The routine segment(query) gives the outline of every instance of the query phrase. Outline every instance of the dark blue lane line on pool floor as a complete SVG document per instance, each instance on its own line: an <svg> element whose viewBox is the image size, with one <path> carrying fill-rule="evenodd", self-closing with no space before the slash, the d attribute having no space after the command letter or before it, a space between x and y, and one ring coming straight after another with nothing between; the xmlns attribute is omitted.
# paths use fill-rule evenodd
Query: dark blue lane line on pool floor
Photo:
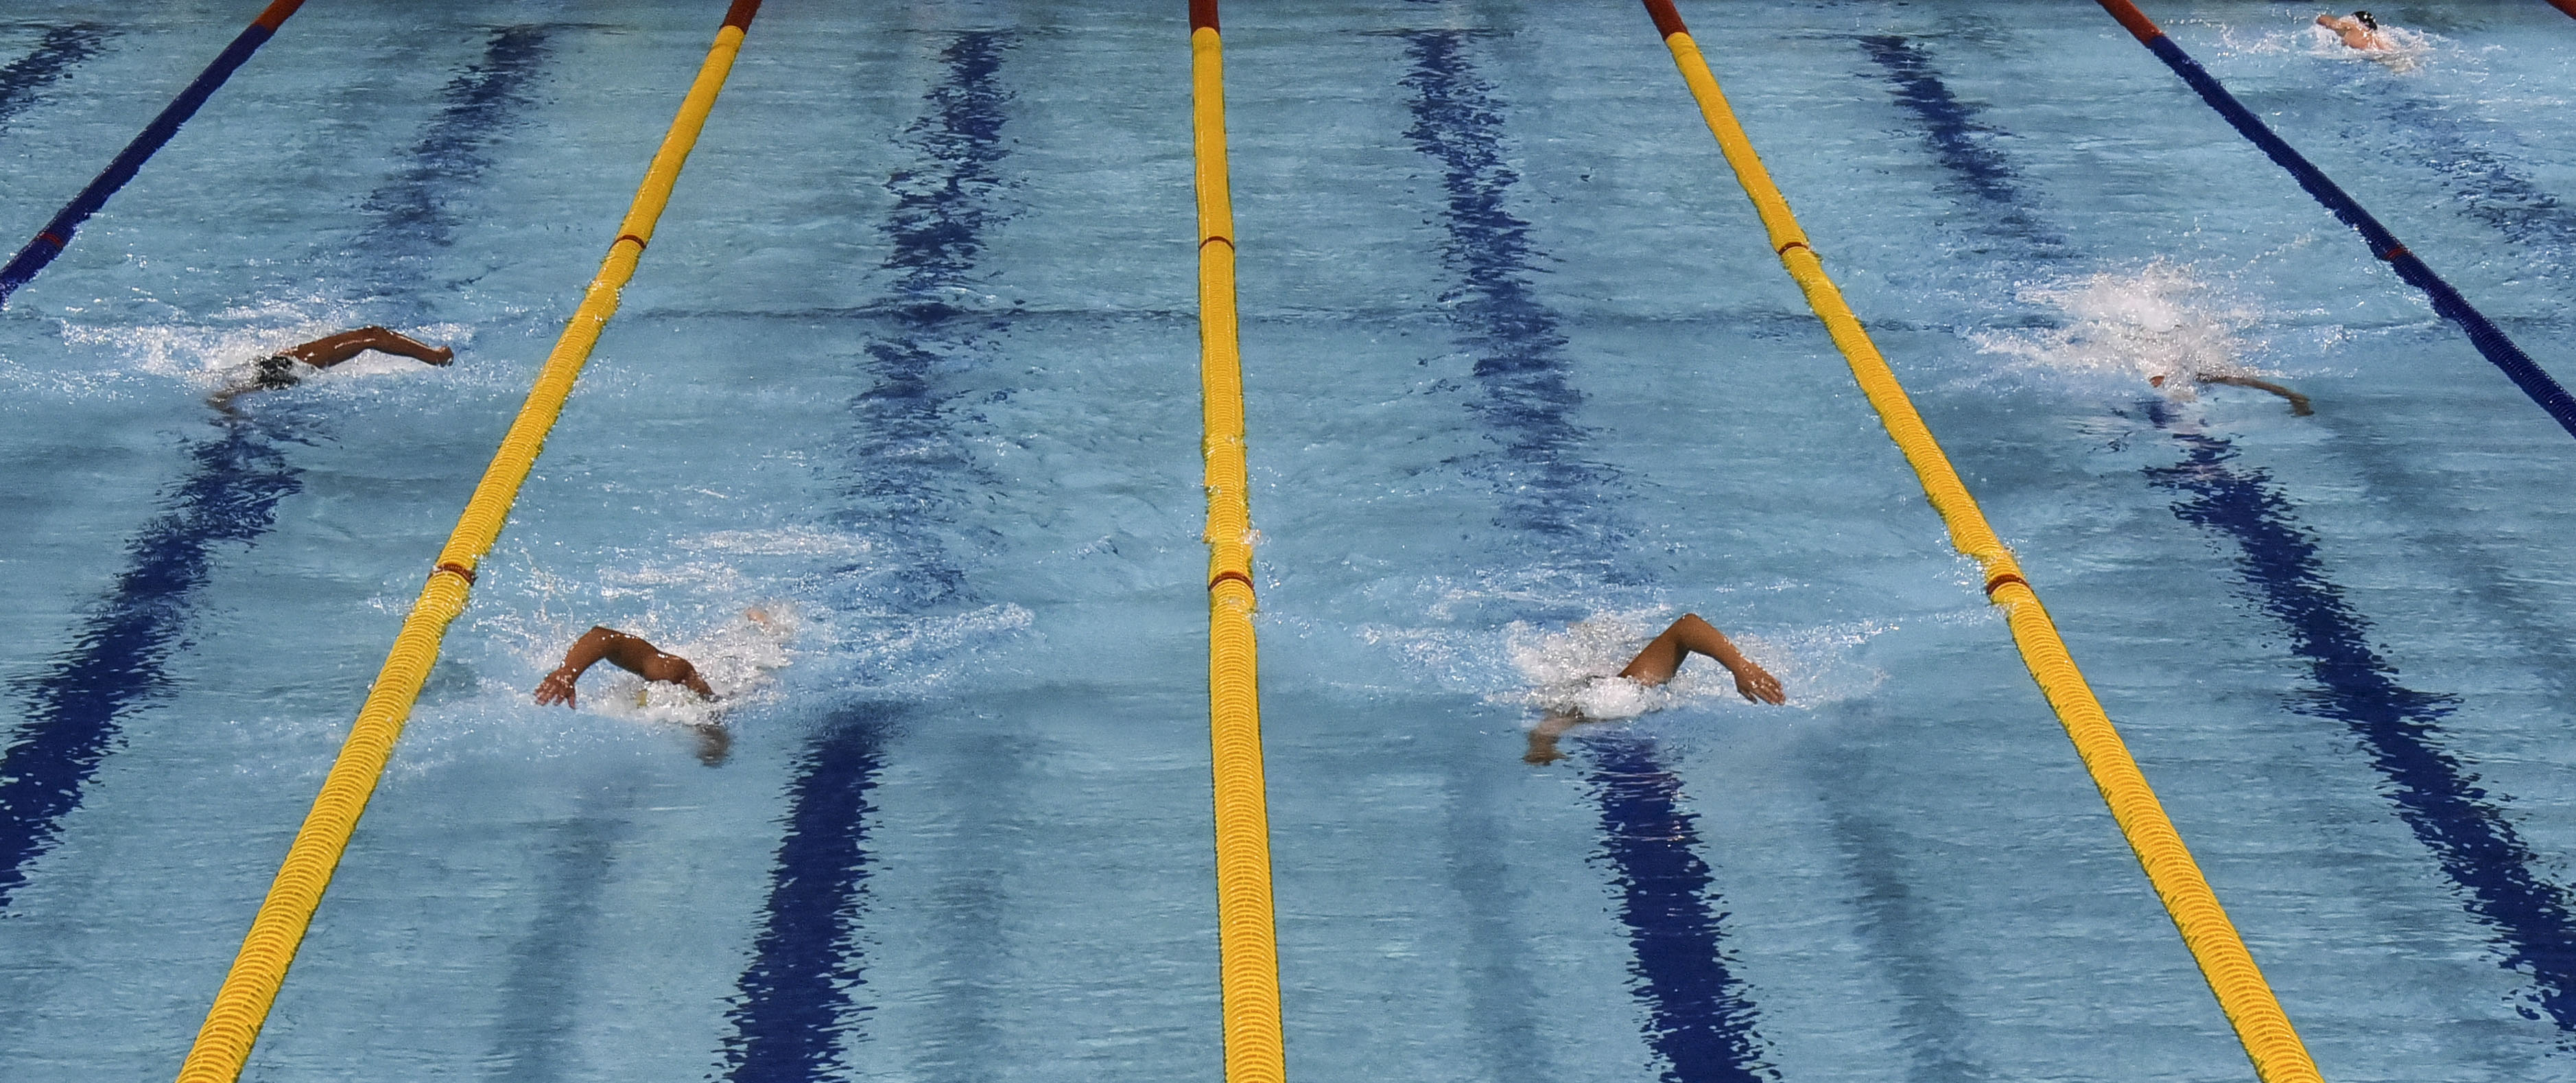
<svg viewBox="0 0 2576 1083"><path fill-rule="evenodd" d="M402 158L404 164L360 201L371 220L357 241L371 282L380 298L406 308L416 315L429 312L427 267L437 252L450 246L461 219L452 201L478 184L493 163L492 144L521 123L552 54L551 34L563 28L545 23L492 27L481 60L457 73L441 90L441 108Z"/></svg>
<svg viewBox="0 0 2576 1083"><path fill-rule="evenodd" d="M826 725L805 748L788 789L788 814L761 926L753 941L753 959L738 981L736 1002L726 1016L734 1031L724 1045L730 1079L763 1083L803 1083L839 1072L838 1036L863 1012L852 995L866 980L858 963L858 923L871 856L865 843L873 809L868 798L884 765L884 742L893 721L890 707L862 704Z"/></svg>
<svg viewBox="0 0 2576 1083"><path fill-rule="evenodd" d="M289 464L279 445L305 439L285 420L262 420L260 395L244 400L244 416L224 421L222 436L192 446L189 476L172 490L161 511L128 546L129 567L73 637L73 647L44 673L21 687L29 705L26 723L0 759L0 908L24 881L26 864L53 847L61 819L75 809L98 766L115 746L125 713L149 701L165 682L164 665L183 640L195 593L209 575L216 542L254 544L272 525L276 503L300 488L300 471ZM471 183L479 171L440 171L445 143L425 137L412 150L434 160L409 162L402 174L422 177L421 202L442 207L448 195L440 186ZM432 134L452 125L459 114L474 115L500 126L509 120L480 101L470 74L450 83Z"/></svg>
<svg viewBox="0 0 2576 1083"><path fill-rule="evenodd" d="M1410 68L1399 84L1412 92L1407 140L1441 167L1444 241L1440 258L1456 283L1444 295L1483 397L1473 408L1504 448L1497 459L1469 466L1489 479L1502 496L1501 528L1540 536L1552 563L1603 583L1634 580L1615 558L1627 537L1608 501L1622 486L1616 470L1580 459L1591 437L1575 416L1584 398L1568 379L1567 341L1529 279L1541 266L1527 222L1509 211L1508 196L1519 178L1503 159L1504 105L1466 52L1473 35L1459 30L1402 33ZM1578 740L1591 759L1588 777L1600 808L1604 857L1621 894L1619 913L1634 953L1635 994L1646 1013L1644 1039L1667 1064L1660 1077L1670 1083L1716 1083L1774 1078L1760 1056L1756 1012L1745 984L1728 970L1713 875L1695 852L1700 842L1677 775L1662 763L1651 740L1614 732Z"/></svg>
<svg viewBox="0 0 2576 1083"><path fill-rule="evenodd" d="M1469 465L1503 495L1498 527L1543 535L1555 548L1553 563L1583 568L1607 582L1633 579L1611 556L1628 536L1609 500L1621 486L1616 471L1581 458L1591 436L1575 419L1585 397L1571 382L1558 316L1537 298L1531 275L1545 272L1530 236L1531 225L1507 208L1508 194L1520 178L1502 157L1502 106L1465 53L1472 34L1460 31L1415 31L1402 34L1411 68L1399 84L1412 92L1406 140L1440 167L1444 207L1440 257L1455 282L1443 294L1459 346L1474 357L1472 375L1483 395L1473 407L1502 448L1500 454Z"/></svg>
<svg viewBox="0 0 2576 1083"><path fill-rule="evenodd" d="M1642 998L1648 1010L1647 1035L1671 1065L1663 1079L1679 1082L1771 1080L1754 1037L1755 1012L1742 983L1726 968L1710 868L1694 852L1701 841L1694 814L1686 811L1679 779L1660 762L1652 743L1631 733L1614 733L1582 739L1593 761L1589 777L1599 802L1605 848L1621 898L1621 912L1636 958L1633 971L1652 995Z"/></svg>
<svg viewBox="0 0 2576 1083"><path fill-rule="evenodd" d="M208 581L218 543L252 544L273 525L277 502L300 489L300 473L276 445L290 437L250 417L224 421L221 435L192 445L189 476L164 497L160 511L127 546L128 566L75 632L71 645L40 675L16 688L28 703L25 721L0 759L0 910L26 881L28 864L56 845L62 819L80 805L88 782L119 740L122 716L159 695L166 682L164 665L183 644L196 592Z"/></svg>
<svg viewBox="0 0 2576 1083"><path fill-rule="evenodd" d="M2346 723L2363 743L2403 821L2431 852L2475 919L2495 930L2505 967L2532 977L2537 1010L2523 1009L2528 1017L2546 1014L2564 1033L2576 1033L2576 900L2539 874L2540 858L2522 841L2470 767L2444 748L2438 720L2456 709L2457 697L2408 689L2396 680L2396 668L2368 646L2369 621L2346 601L2344 589L2328 577L2312 531L2298 521L2294 502L2262 470L2233 464L2237 452L2227 439L2177 429L2174 408L2160 399L2144 406L2150 423L2169 432L2186 456L2178 465L2149 469L2151 483L2192 495L2172 507L2177 516L2239 545L2239 568L2269 615L2283 625L2318 689L2293 703L2299 712ZM1939 74L1916 45L1879 37L1862 44L1897 84L1897 101L1931 127L1974 123L1973 110L1941 87ZM2008 199L2017 213L2025 204L2017 186L2008 183L1963 186L1987 203ZM1979 167L1985 176L2011 179L2000 157ZM1933 138L1934 157L1956 168Z"/></svg>
<svg viewBox="0 0 2576 1083"><path fill-rule="evenodd" d="M2512 161L2472 142L2468 130L2443 107L2412 95L2403 85L2377 78L2384 94L2404 96L2387 107L2386 127L2374 134L2389 155L2431 171L2454 196L2458 212L2491 227L2512 242L2551 259L2562 276L2576 273L2576 209L2543 188ZM2503 131L2483 126L2477 134L2496 139L2506 138ZM2367 76L2385 76L2375 64Z"/></svg>
<svg viewBox="0 0 2576 1083"><path fill-rule="evenodd" d="M1925 124L1925 140L1936 161L1954 175L1956 190L1988 205L1995 213L1988 221L2004 236L2024 245L2026 259L2061 259L2071 254L2064 236L2040 220L2023 205L2017 175L1993 144L2008 134L1977 119L1975 107L1959 101L1919 49L1902 36L1878 35L1859 38L1864 51L1882 68L1900 104Z"/></svg>
<svg viewBox="0 0 2576 1083"><path fill-rule="evenodd" d="M840 525L887 544L870 546L869 560L837 570L851 612L915 614L970 599L965 575L926 524L951 512L943 488L969 469L939 376L952 360L970 359L997 321L960 310L948 292L976 281L986 230L1007 217L998 166L1008 151L1001 132L1010 95L998 78L1012 35L981 31L961 35L940 54L946 77L925 96L926 112L898 139L921 163L888 179L896 203L885 226L896 300L888 310L898 338L880 334L866 347L875 384L851 404L856 426L844 490L855 508ZM843 1045L857 1038L864 1009L853 995L866 981L860 931L873 856L866 846L871 791L886 761L885 743L900 723L901 705L860 703L814 738L799 760L788 790L786 825L751 963L740 979L722 1051L727 1078L738 1083L803 1083L843 1073Z"/></svg>
<svg viewBox="0 0 2576 1083"><path fill-rule="evenodd" d="M101 52L113 33L93 23L76 23L47 29L41 41L30 53L0 68L0 130L5 130L10 121L42 98L42 90L68 77L74 68Z"/></svg>
<svg viewBox="0 0 2576 1083"><path fill-rule="evenodd" d="M2262 468L2235 465L2236 451L2226 439L2176 429L2170 408L2160 400L2147 403L2148 417L2186 449L2182 463L2147 470L2153 483L2191 496L2173 506L2177 516L2238 542L2240 571L2262 605L2290 633L2293 649L2308 661L2316 691L2293 700L2294 710L2345 723L2367 751L2402 819L2464 893L2469 912L2494 929L2504 949L2501 965L2533 979L2538 1010L2520 1009L2530 1019L2544 1012L2565 1032L2576 1032L2576 903L2535 871L2540 862L2466 766L2446 750L2439 720L2456 710L2457 697L2411 690L2398 682L2396 669L2368 645L2369 621L2346 602L2343 589L2326 576L2313 532L2296 521L2292 504Z"/></svg>

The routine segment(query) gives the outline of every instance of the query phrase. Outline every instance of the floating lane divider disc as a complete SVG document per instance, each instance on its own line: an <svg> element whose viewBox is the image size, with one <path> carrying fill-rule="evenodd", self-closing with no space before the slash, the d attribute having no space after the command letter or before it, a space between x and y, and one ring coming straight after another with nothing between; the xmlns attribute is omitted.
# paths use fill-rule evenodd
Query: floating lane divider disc
<svg viewBox="0 0 2576 1083"><path fill-rule="evenodd" d="M2008 547L2000 541L1864 329L1834 285L1736 119L1671 0L1643 0L1731 167L1759 214L1773 248L1847 360L1860 386L1942 517L1957 549L1981 563L1987 598L2002 609L2024 661L2062 724L2241 1041L2263 1083L2322 1083L2321 1076L2236 930L2096 698Z"/></svg>
<svg viewBox="0 0 2576 1083"><path fill-rule="evenodd" d="M2576 18L2576 0L2548 0L2552 5L2564 13Z"/></svg>
<svg viewBox="0 0 2576 1083"><path fill-rule="evenodd" d="M761 0L734 0L604 259L472 496L404 623L307 818L298 833L177 1077L183 1083L231 1083L238 1078L312 916L368 801L438 652L446 628L463 610L481 558L493 546L520 489L634 270L723 84Z"/></svg>
<svg viewBox="0 0 2576 1083"><path fill-rule="evenodd" d="M112 160L110 164L50 220L0 271L0 307L67 247L80 225L100 210L221 86L303 4L305 0L274 0Z"/></svg>
<svg viewBox="0 0 2576 1083"><path fill-rule="evenodd" d="M1231 216L1217 0L1189 0L1199 272L1204 479L1208 507L1204 539L1210 548L1207 588L1210 611L1210 711L1225 1083L1283 1083L1285 1070L1254 631L1253 536L1249 512L1243 391L1236 304L1234 224Z"/></svg>
<svg viewBox="0 0 2576 1083"><path fill-rule="evenodd" d="M2240 102L2129 0L2096 0L2116 20L2187 83L2232 126L2296 179L2300 186L2365 239L2374 255L2390 264L2401 279L2425 293L2438 314L2458 324L2467 333L2474 347L2571 434L2576 436L2576 399L2567 390L2351 197ZM2575 15L2576 0L2552 0Z"/></svg>

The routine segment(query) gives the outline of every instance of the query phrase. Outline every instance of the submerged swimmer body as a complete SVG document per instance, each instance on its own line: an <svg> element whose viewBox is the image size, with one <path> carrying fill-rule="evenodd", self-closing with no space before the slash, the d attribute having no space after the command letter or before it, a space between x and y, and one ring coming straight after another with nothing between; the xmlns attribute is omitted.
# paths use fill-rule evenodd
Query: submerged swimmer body
<svg viewBox="0 0 2576 1083"><path fill-rule="evenodd" d="M299 364L318 371L342 363L370 350L413 358L434 366L450 365L454 355L452 348L435 347L380 326L368 326L303 343L259 360L249 379L221 390L210 401L220 409L229 410L232 399L252 391L275 390L294 386L302 378L294 371Z"/></svg>
<svg viewBox="0 0 2576 1083"><path fill-rule="evenodd" d="M2392 45L2382 34L2374 16L2370 12L2357 10L2349 16L2339 17L2329 14L2321 14L2315 19L2316 24L2336 33L2344 45L2357 50L2382 51L2391 49Z"/></svg>
<svg viewBox="0 0 2576 1083"><path fill-rule="evenodd" d="M643 638L602 626L594 626L567 649L562 665L545 677L533 694L538 705L562 704L568 708L576 706L576 684L583 672L603 659L650 682L678 684L709 701L716 695L688 659L662 651ZM725 759L730 737L721 725L707 721L690 726L700 737L699 759L712 766Z"/></svg>
<svg viewBox="0 0 2576 1083"><path fill-rule="evenodd" d="M2198 383L2227 385L2262 390L2281 397L2289 403L2293 416L2311 416L2313 412L2308 397L2285 386L2253 377L2230 375L2199 375L2194 378ZM2150 385L2160 388L2164 386L2167 377L2158 375L2150 378Z"/></svg>
<svg viewBox="0 0 2576 1083"><path fill-rule="evenodd" d="M1715 659L1733 674L1738 692L1747 700L1778 705L1785 702L1785 694L1778 679L1745 657L1723 633L1695 614L1685 614L1647 644L1616 676L1650 688L1670 682L1690 654L1698 653ZM1525 763L1546 764L1565 757L1557 748L1557 739L1571 728L1594 720L1572 710L1552 713L1530 731Z"/></svg>

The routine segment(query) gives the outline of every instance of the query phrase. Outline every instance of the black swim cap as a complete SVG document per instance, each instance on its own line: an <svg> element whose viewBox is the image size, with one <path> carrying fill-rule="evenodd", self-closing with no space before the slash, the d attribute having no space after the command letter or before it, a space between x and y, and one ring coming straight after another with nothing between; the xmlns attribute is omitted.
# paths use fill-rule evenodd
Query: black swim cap
<svg viewBox="0 0 2576 1083"><path fill-rule="evenodd" d="M2371 13L2361 10L2353 11L2353 17L2366 28L2372 30L2377 30L2379 26Z"/></svg>

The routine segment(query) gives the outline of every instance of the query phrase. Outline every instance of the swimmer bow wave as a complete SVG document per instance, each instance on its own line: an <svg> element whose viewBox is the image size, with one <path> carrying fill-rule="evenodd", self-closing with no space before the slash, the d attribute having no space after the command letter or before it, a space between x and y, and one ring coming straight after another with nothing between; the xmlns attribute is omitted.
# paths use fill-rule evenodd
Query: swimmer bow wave
<svg viewBox="0 0 2576 1083"><path fill-rule="evenodd" d="M2219 901L2080 671L2010 550L1994 532L1895 376L1832 281L1734 115L1671 0L1643 0L1736 177L1755 206L1775 252L1847 360L1860 386L1942 517L1956 548L1981 563L1988 600L2001 608L2024 661L2053 709L2264 1083L2323 1083L2320 1074Z"/></svg>
<svg viewBox="0 0 2576 1083"><path fill-rule="evenodd" d="M246 28L87 185L0 270L0 306L66 249L80 225L104 207L109 198L135 177L144 163L176 134L180 127L302 6L304 0L275 0Z"/></svg>
<svg viewBox="0 0 2576 1083"><path fill-rule="evenodd" d="M2576 436L2576 399L2457 291L2414 254L2361 205L2271 129L2173 41L2130 0L2096 0L2109 14L2185 81L2212 108L2295 179L2309 194L2365 239L2374 255L2390 264L2400 278L2426 294L2437 314L2461 326L2474 347L2567 431ZM2553 0L2565 8L2576 0Z"/></svg>
<svg viewBox="0 0 2576 1083"><path fill-rule="evenodd" d="M1210 548L1207 589L1210 612L1210 709L1223 1051L1226 1083L1283 1083L1285 1068L1265 782L1259 714L1252 546L1236 295L1234 225L1231 215L1217 0L1189 0L1195 184L1198 231L1204 479L1208 507L1204 539Z"/></svg>
<svg viewBox="0 0 2576 1083"><path fill-rule="evenodd" d="M178 1075L179 1083L230 1083L238 1079L302 938L435 660L446 628L463 610L479 561L495 542L518 492L649 242L679 174L727 77L760 0L734 0L719 32L650 165L610 248L459 520L404 623L307 818L299 831Z"/></svg>

